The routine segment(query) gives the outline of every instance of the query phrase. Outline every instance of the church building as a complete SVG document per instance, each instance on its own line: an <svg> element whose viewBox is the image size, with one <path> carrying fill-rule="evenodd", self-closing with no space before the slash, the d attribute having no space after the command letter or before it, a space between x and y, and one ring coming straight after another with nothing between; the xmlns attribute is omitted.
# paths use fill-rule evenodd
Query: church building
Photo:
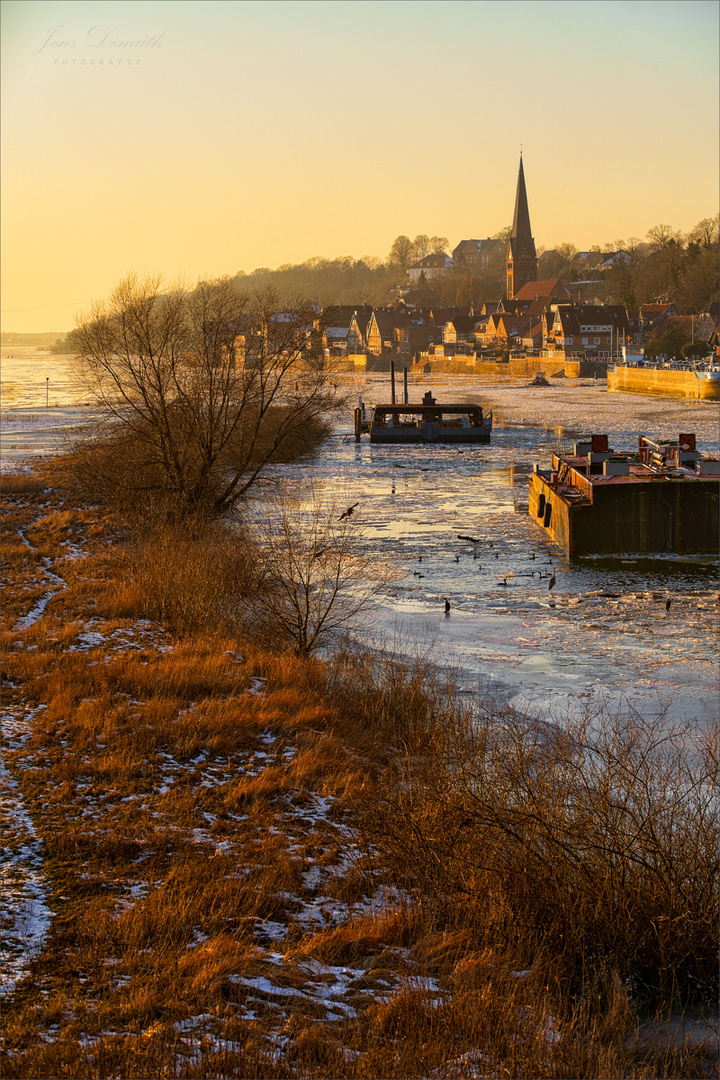
<svg viewBox="0 0 720 1080"><path fill-rule="evenodd" d="M514 216L507 261L507 298L512 299L528 282L537 281L537 258L534 240L531 230L522 158L521 154L519 169Z"/></svg>

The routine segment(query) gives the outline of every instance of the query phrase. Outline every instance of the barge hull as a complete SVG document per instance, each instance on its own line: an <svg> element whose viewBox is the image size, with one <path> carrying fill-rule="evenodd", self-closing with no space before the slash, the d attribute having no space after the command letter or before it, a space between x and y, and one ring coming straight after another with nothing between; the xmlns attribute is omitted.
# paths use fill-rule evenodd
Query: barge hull
<svg viewBox="0 0 720 1080"><path fill-rule="evenodd" d="M417 428L409 428L405 430L396 427L391 429L373 428L370 432L370 441L374 443L397 444L486 444L490 442L491 430L489 426L480 429L450 430L439 428L433 424L427 424Z"/></svg>
<svg viewBox="0 0 720 1080"><path fill-rule="evenodd" d="M704 372L655 368L619 367L607 373L607 391L633 392L653 395L689 398L699 400L720 400L720 377L714 379Z"/></svg>
<svg viewBox="0 0 720 1080"><path fill-rule="evenodd" d="M593 490L593 503L569 504L540 472L533 474L530 481L529 513L554 541L564 548L571 558L599 554L612 555L621 552L654 554L665 553L718 555L720 515L720 482L710 478L687 482L661 479L644 485L616 484Z"/></svg>

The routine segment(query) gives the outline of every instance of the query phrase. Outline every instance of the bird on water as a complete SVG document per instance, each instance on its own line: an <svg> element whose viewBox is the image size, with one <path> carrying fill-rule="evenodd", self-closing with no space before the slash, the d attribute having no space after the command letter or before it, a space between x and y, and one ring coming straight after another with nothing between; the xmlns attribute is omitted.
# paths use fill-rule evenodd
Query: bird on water
<svg viewBox="0 0 720 1080"><path fill-rule="evenodd" d="M666 612L669 611L672 603L672 599L667 599L665 605Z"/></svg>
<svg viewBox="0 0 720 1080"><path fill-rule="evenodd" d="M449 602L445 597L444 599L444 610L446 615L448 615L451 609L451 606Z"/></svg>
<svg viewBox="0 0 720 1080"><path fill-rule="evenodd" d="M556 576L554 568L553 572L548 584L548 590L552 590L555 586L556 582Z"/></svg>

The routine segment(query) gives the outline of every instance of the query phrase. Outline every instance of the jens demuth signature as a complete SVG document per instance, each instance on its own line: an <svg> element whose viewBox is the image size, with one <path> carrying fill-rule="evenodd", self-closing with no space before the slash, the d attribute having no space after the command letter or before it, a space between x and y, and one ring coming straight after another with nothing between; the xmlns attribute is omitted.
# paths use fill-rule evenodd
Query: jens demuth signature
<svg viewBox="0 0 720 1080"><path fill-rule="evenodd" d="M77 48L130 50L143 49L149 50L161 48L165 37L169 32L168 28L158 34L143 38L122 37L117 35L113 27L102 23L89 28L81 38L68 33L67 28L62 25L55 26L48 31L44 42L32 55L37 55L46 50L68 50Z"/></svg>

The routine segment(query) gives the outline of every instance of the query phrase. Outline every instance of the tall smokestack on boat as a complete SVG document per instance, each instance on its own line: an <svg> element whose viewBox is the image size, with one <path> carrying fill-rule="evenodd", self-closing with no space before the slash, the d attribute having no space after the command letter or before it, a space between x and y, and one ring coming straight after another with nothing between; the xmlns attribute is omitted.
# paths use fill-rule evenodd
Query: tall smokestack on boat
<svg viewBox="0 0 720 1080"><path fill-rule="evenodd" d="M408 403L408 370L406 366L403 369L404 400L403 402L406 406Z"/></svg>
<svg viewBox="0 0 720 1080"><path fill-rule="evenodd" d="M391 403L395 404L396 400L395 393L395 368L394 361L390 359L391 386Z"/></svg>

